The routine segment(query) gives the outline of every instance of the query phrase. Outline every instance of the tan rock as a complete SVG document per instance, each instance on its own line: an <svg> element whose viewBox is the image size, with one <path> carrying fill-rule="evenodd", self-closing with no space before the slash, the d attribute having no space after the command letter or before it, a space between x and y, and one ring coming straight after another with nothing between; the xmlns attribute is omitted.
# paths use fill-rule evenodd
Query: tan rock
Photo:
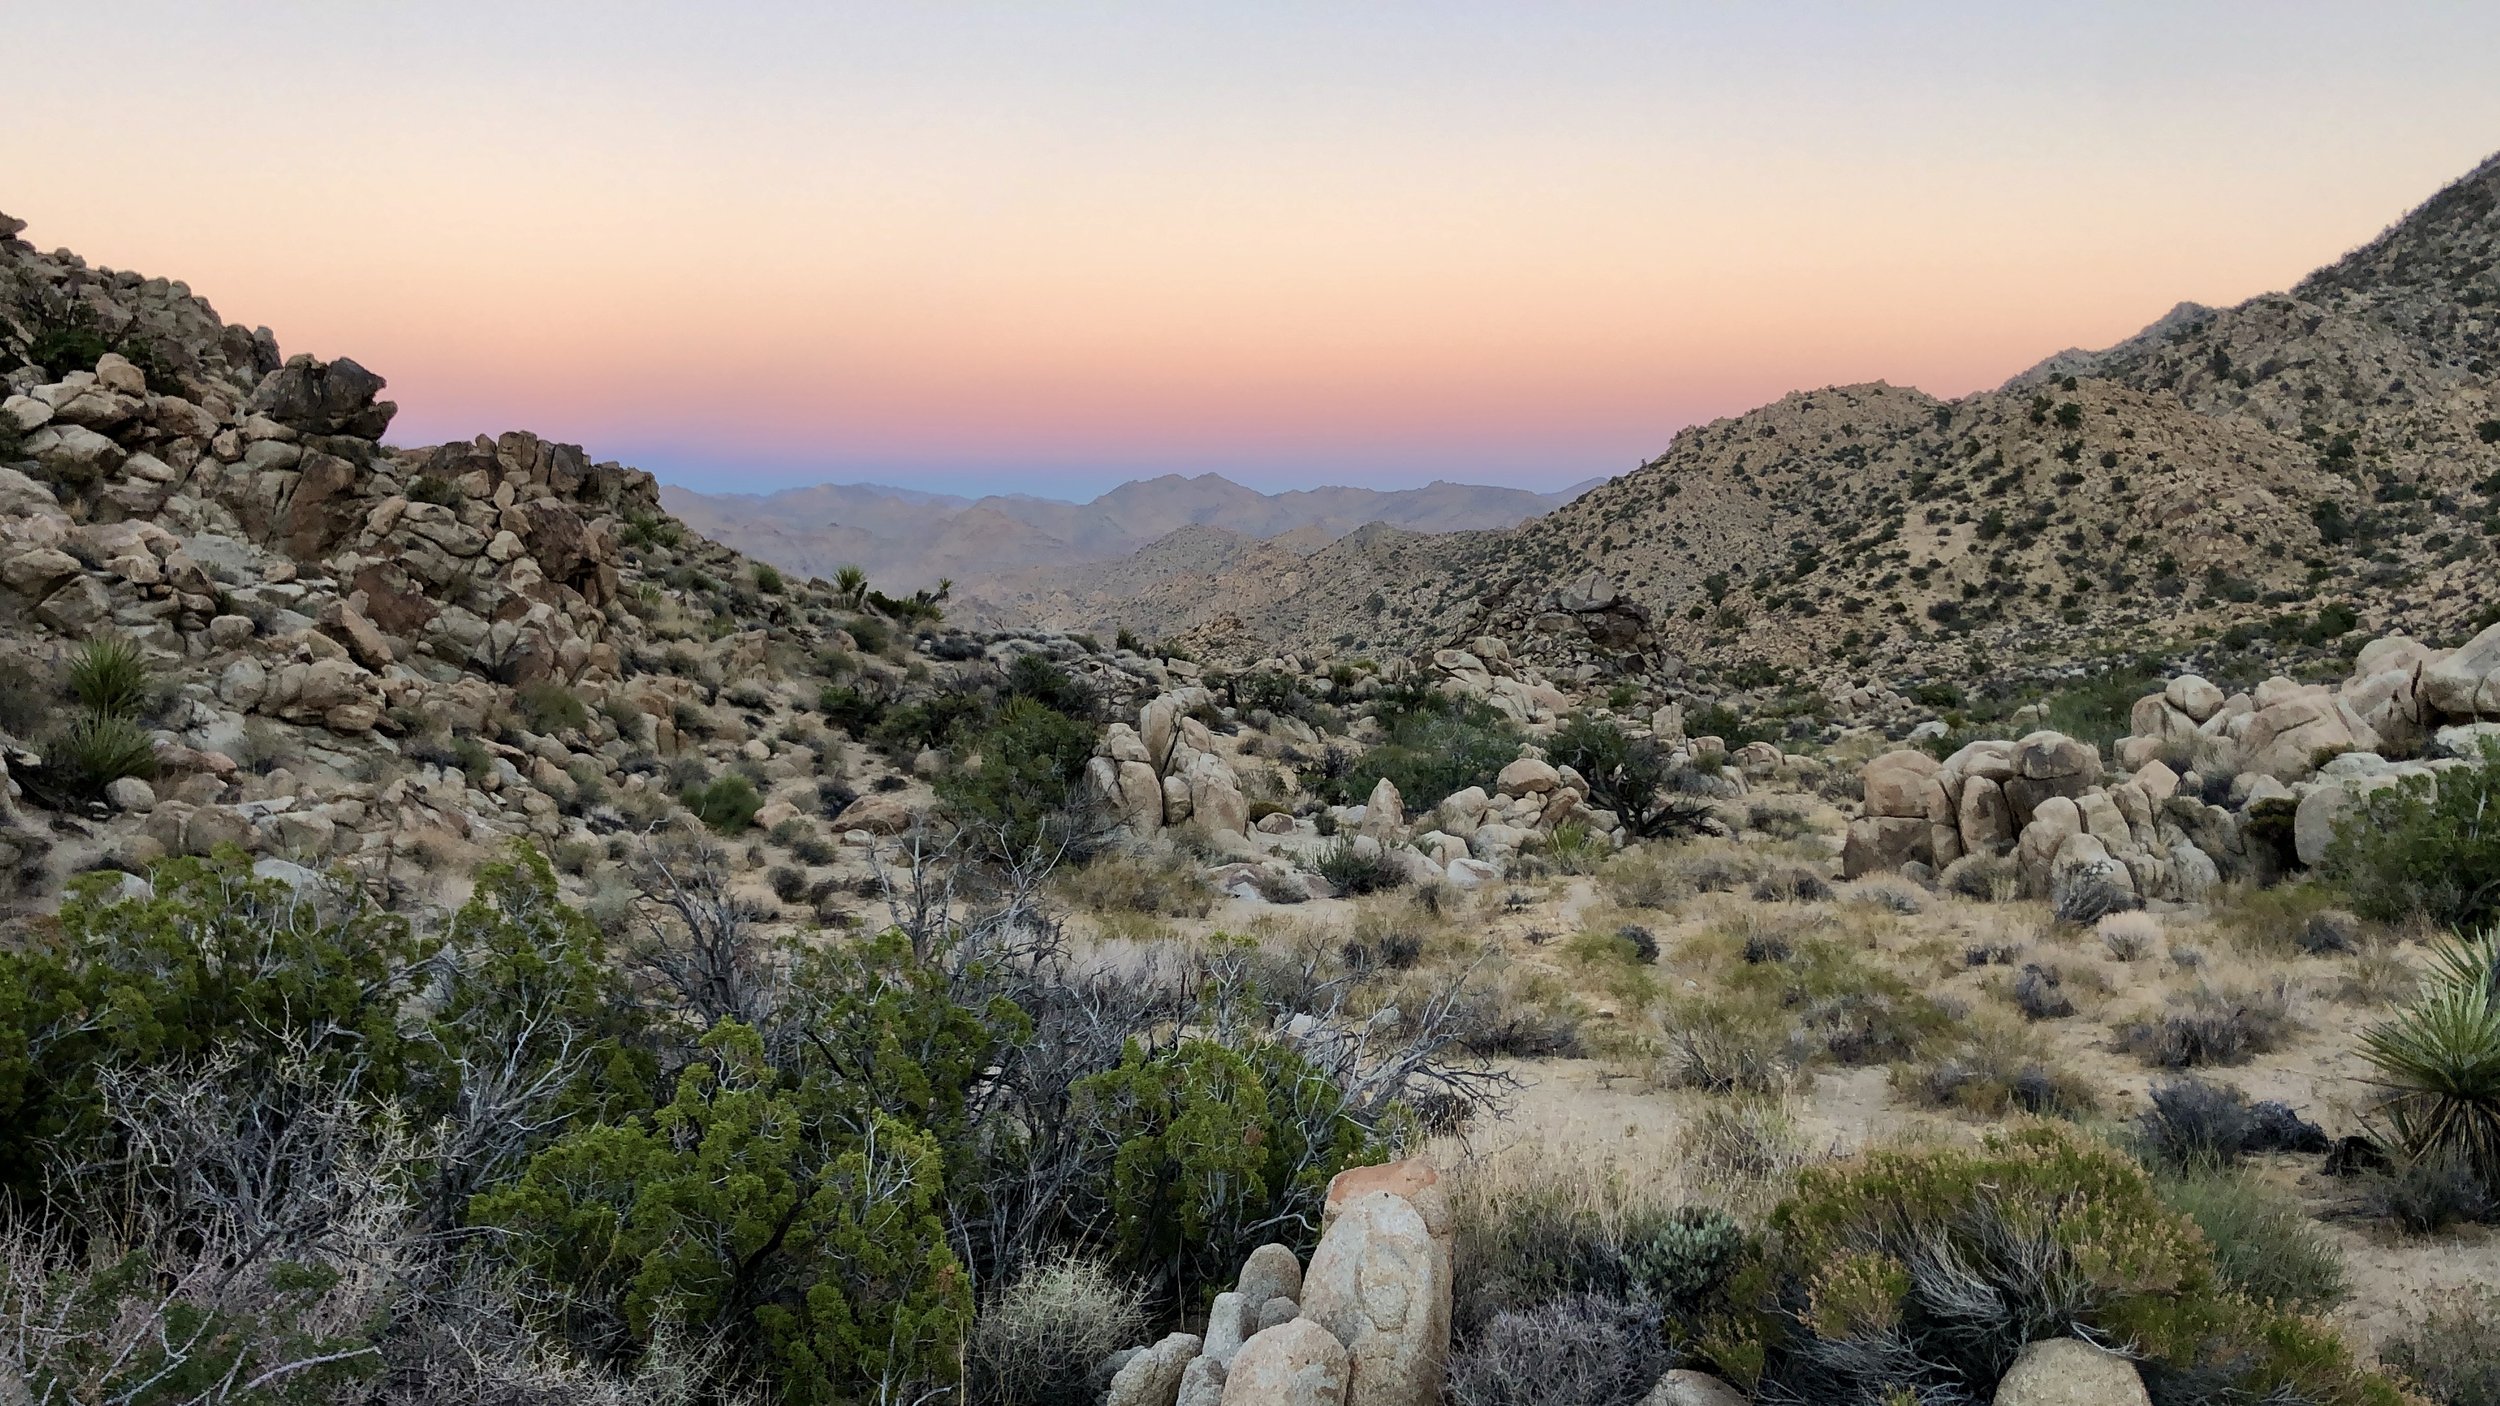
<svg viewBox="0 0 2500 1406"><path fill-rule="evenodd" d="M1642 1406L1747 1406L1747 1399L1727 1383L1712 1375L1688 1369L1677 1369L1666 1374L1643 1400Z"/></svg>
<svg viewBox="0 0 2500 1406"><path fill-rule="evenodd" d="M1201 1340L1195 1334L1173 1333L1128 1361L1113 1378L1104 1400L1105 1406L1175 1406L1183 1376L1190 1362L1200 1356Z"/></svg>
<svg viewBox="0 0 2500 1406"><path fill-rule="evenodd" d="M1994 1406L2150 1406L2150 1400L2135 1366L2119 1355L2075 1338L2034 1341L2025 1347L1999 1383L1993 1398Z"/></svg>
<svg viewBox="0 0 2500 1406"><path fill-rule="evenodd" d="M1879 756L1865 765L1862 775L1865 814L1872 816L1931 818L1933 798L1942 791L1936 780L1942 766L1933 758L1916 750L1899 750Z"/></svg>
<svg viewBox="0 0 2500 1406"><path fill-rule="evenodd" d="M1445 1244L1435 1239L1413 1199L1384 1188L1341 1199L1306 1272L1302 1305L1305 1321L1316 1323L1346 1347L1350 1363L1346 1406L1437 1406L1448 1347L1452 1264Z"/></svg>
<svg viewBox="0 0 2500 1406"><path fill-rule="evenodd" d="M1347 1406L1351 1364L1347 1349L1328 1330L1309 1318L1301 1318L1256 1334L1246 1342L1227 1367L1221 1406Z"/></svg>

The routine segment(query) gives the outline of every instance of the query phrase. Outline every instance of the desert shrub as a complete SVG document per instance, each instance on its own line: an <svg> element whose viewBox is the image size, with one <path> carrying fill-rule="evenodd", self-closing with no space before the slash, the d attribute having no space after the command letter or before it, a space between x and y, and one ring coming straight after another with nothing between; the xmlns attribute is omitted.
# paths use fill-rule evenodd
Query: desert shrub
<svg viewBox="0 0 2500 1406"><path fill-rule="evenodd" d="M144 716L155 706L155 673L139 645L119 634L102 634L87 641L70 655L64 677L70 692L83 708L100 716L135 720Z"/></svg>
<svg viewBox="0 0 2500 1406"><path fill-rule="evenodd" d="M729 772L714 778L707 785L689 787L680 794L680 803L701 822L717 833L734 834L749 829L764 801L752 782L741 773Z"/></svg>
<svg viewBox="0 0 2500 1406"><path fill-rule="evenodd" d="M1806 1054L1776 1009L1767 1009L1759 1002L1703 998L1684 1002L1669 1012L1665 1037L1664 1073L1670 1083L1711 1092L1768 1092L1783 1088Z"/></svg>
<svg viewBox="0 0 2500 1406"><path fill-rule="evenodd" d="M1312 861L1313 869L1343 893L1359 895L1381 892L1406 883L1407 873L1384 848L1359 847L1351 840L1341 839L1319 851Z"/></svg>
<svg viewBox="0 0 2500 1406"><path fill-rule="evenodd" d="M2207 1172L2156 1181L2163 1203L2196 1223L2212 1247L2216 1273L2224 1286L2257 1301L2314 1312L2334 1306L2347 1292L2339 1254L2297 1204L2244 1174Z"/></svg>
<svg viewBox="0 0 2500 1406"><path fill-rule="evenodd" d="M983 1406L1092 1406L1106 1384L1098 1373L1107 1355L1146 1339L1150 1328L1143 1292L1092 1261L1061 1256L1037 1263L981 1310L974 1321L966 1352L968 1400Z"/></svg>
<svg viewBox="0 0 2500 1406"><path fill-rule="evenodd" d="M524 686L518 691L517 698L524 721L531 731L542 734L581 730L588 727L591 715L588 706L570 689L555 680L541 680Z"/></svg>
<svg viewBox="0 0 2500 1406"><path fill-rule="evenodd" d="M2289 985L2281 980L2250 987L2224 987L2206 981L2171 997L2165 1010L2134 1022L2120 1031L2119 1045L2157 1067L2178 1068L2240 1064L2279 1047L2297 1026Z"/></svg>
<svg viewBox="0 0 2500 1406"><path fill-rule="evenodd" d="M727 1020L709 1031L667 1105L650 1117L576 1129L531 1160L517 1181L479 1196L473 1219L498 1234L502 1252L545 1282L564 1286L561 1316L575 1339L605 1346L644 1342L667 1319L749 1340L786 1401L832 1403L902 1386L910 1395L945 1389L955 1382L972 1309L968 1278L948 1247L941 1219L941 1153L934 1134L881 1112L838 1117L842 1091L776 1079L754 1030Z"/></svg>
<svg viewBox="0 0 2500 1406"><path fill-rule="evenodd" d="M1576 1058L1585 1053L1577 1013L1560 1003L1540 1000L1514 982L1480 986L1462 995L1453 1012L1453 1025L1460 1047L1478 1057L1535 1058Z"/></svg>
<svg viewBox="0 0 2500 1406"><path fill-rule="evenodd" d="M782 573L776 568L766 563L759 562L752 564L751 573L757 591L766 595L778 595L784 590L785 582Z"/></svg>
<svg viewBox="0 0 2500 1406"><path fill-rule="evenodd" d="M1714 1100L1692 1113L1680 1153L1681 1168L1688 1183L1742 1214L1755 1215L1786 1193L1793 1176L1810 1161L1809 1150L1788 1099L1778 1096L1748 1093Z"/></svg>
<svg viewBox="0 0 2500 1406"><path fill-rule="evenodd" d="M936 790L951 814L974 830L990 856L1008 861L1042 850L1081 859L1105 833L1103 818L1093 814L1080 782L1094 745L1093 726L1028 696L1011 697L994 725L974 739L979 759L971 766L951 769L937 780Z"/></svg>
<svg viewBox="0 0 2500 1406"><path fill-rule="evenodd" d="M2097 1109L2098 1097L2089 1083L2058 1067L2045 1050L2020 1027L2000 1023L1977 1026L1970 1036L1937 1055L1895 1068L1892 1083L1925 1105L1958 1109L1991 1118L2015 1112L2067 1118L2086 1116Z"/></svg>
<svg viewBox="0 0 2500 1406"><path fill-rule="evenodd" d="M2372 1113L2390 1150L2407 1161L2451 1157L2486 1186L2500 1186L2500 989L2500 930L2487 930L2472 938L2452 937L2436 945L2424 994L2403 1012L2364 1033L2361 1051L2376 1072L2384 1095Z"/></svg>
<svg viewBox="0 0 2500 1406"><path fill-rule="evenodd" d="M1758 902L1818 902L1830 899L1834 892L1830 883L1819 874L1800 866L1784 865L1766 871L1755 883L1751 896Z"/></svg>
<svg viewBox="0 0 2500 1406"><path fill-rule="evenodd" d="M2149 1091L2149 1105L2135 1120L2136 1145L2141 1155L2157 1166L2186 1171L2228 1168L2247 1155L2274 1152L2325 1153L2330 1145L2322 1129L2301 1119L2288 1105L2272 1101L2252 1104L2238 1088L2188 1076L2156 1082Z"/></svg>
<svg viewBox="0 0 2500 1406"><path fill-rule="evenodd" d="M1450 1356L1445 1396L1452 1406L1637 1406L1672 1362L1660 1331L1661 1312L1656 1304L1579 1293L1531 1308L1499 1312Z"/></svg>
<svg viewBox="0 0 2500 1406"><path fill-rule="evenodd" d="M1597 871L1598 886L1608 899L1622 906L1653 909L1666 908L1694 895L1695 890L1678 864L1663 846L1631 846L1605 861Z"/></svg>
<svg viewBox="0 0 2500 1406"><path fill-rule="evenodd" d="M1715 1365L1761 1399L1788 1401L1985 1401L2027 1341L2077 1335L2134 1355L2156 1402L2268 1400L2397 1406L2395 1386L2358 1365L2332 1331L2230 1290L2195 1226L2163 1203L2146 1173L2122 1154L2052 1125L2035 1125L1989 1139L1983 1148L1878 1151L1837 1167L1802 1171L1794 1194L1772 1213L1763 1261L1733 1281L1747 1290L1728 1325L1702 1346Z"/></svg>
<svg viewBox="0 0 2500 1406"><path fill-rule="evenodd" d="M2075 1012L2075 1004L2065 990L2062 975L2056 966L2043 963L2028 963L2021 970L2011 988L2012 999L2026 1019L2035 1021L2066 1018Z"/></svg>
<svg viewBox="0 0 2500 1406"><path fill-rule="evenodd" d="M2132 888L2118 883L2118 875L2076 871L2060 877L2051 896L2052 914L2058 922L2090 926L2111 915L2130 911L2141 907L2141 899Z"/></svg>
<svg viewBox="0 0 2500 1406"><path fill-rule="evenodd" d="M2366 1212L2389 1221L2407 1234L2434 1235L2460 1225L2491 1219L2496 1208L2489 1186L2454 1153L2436 1153L2399 1162L2369 1175L2362 1188L2361 1202Z"/></svg>
<svg viewBox="0 0 2500 1406"><path fill-rule="evenodd" d="M2435 789L2429 777L2403 777L2394 785L2370 792L2346 810L2320 868L2345 891L2359 914L2384 921L2398 921L2419 913L2444 926L2475 929L2500 916L2500 743L2486 741L2476 763L2440 773Z"/></svg>
<svg viewBox="0 0 2500 1406"><path fill-rule="evenodd" d="M1530 1308L1578 1293L1647 1301L1679 1320L1706 1310L1748 1254L1749 1238L1735 1220L1714 1208L1672 1204L1656 1195L1660 1182L1626 1175L1622 1168L1566 1165L1538 1155L1481 1166L1459 1177L1453 1208L1459 1295L1455 1314L1460 1337L1470 1336L1501 1310Z"/></svg>
<svg viewBox="0 0 2500 1406"><path fill-rule="evenodd" d="M1546 744L1547 758L1556 766L1571 766L1588 783L1590 804L1616 814L1631 835L1650 838L1687 834L1697 830L1711 812L1708 803L1684 796L1667 786L1673 760L1666 746L1655 738L1631 736L1611 720L1574 713Z"/></svg>
<svg viewBox="0 0 2500 1406"><path fill-rule="evenodd" d="M126 717L81 710L64 723L45 743L43 765L28 778L36 792L78 802L100 800L110 782L127 777L152 780L158 772L153 742L143 727Z"/></svg>
<svg viewBox="0 0 2500 1406"><path fill-rule="evenodd" d="M2389 1337L2380 1348L2381 1360L2416 1384L2439 1406L2500 1406L2500 1294L2487 1289L2454 1292L2430 1306L2418 1322Z"/></svg>
<svg viewBox="0 0 2500 1406"><path fill-rule="evenodd" d="M1857 883L1848 891L1851 900L1897 916L1917 916L1925 911L1926 901L1914 887L1897 880L1875 880Z"/></svg>
<svg viewBox="0 0 2500 1406"><path fill-rule="evenodd" d="M1810 819L1795 803L1776 801L1754 801L1746 807L1744 827L1762 832L1782 841L1802 840L1816 833Z"/></svg>
<svg viewBox="0 0 2500 1406"><path fill-rule="evenodd" d="M1594 873L1611 854L1608 843L1592 831L1587 824L1575 820L1556 825L1542 853L1562 874L1585 875Z"/></svg>
<svg viewBox="0 0 2500 1406"><path fill-rule="evenodd" d="M1392 704L1385 703L1379 715L1387 734L1384 741L1351 761L1341 775L1323 778L1314 789L1323 799L1340 804L1360 804L1384 776L1394 784L1409 812L1420 814L1468 786L1484 785L1518 755L1520 735L1515 725L1484 702L1428 693Z"/></svg>
<svg viewBox="0 0 2500 1406"><path fill-rule="evenodd" d="M2209 899L2213 923L2227 941L2246 952L2284 958L2304 949L2301 937L2313 919L2337 902L2335 890L2320 882L2294 882L2260 886L2244 881L2220 886Z"/></svg>
<svg viewBox="0 0 2500 1406"><path fill-rule="evenodd" d="M2158 947L2162 931L2159 920L2140 912L2112 913L2096 923L2096 935L2112 957L2122 962L2136 962L2148 956Z"/></svg>
<svg viewBox="0 0 2500 1406"><path fill-rule="evenodd" d="M1053 886L1060 896L1078 907L1097 912L1131 912L1170 917L1203 917L1214 908L1218 895L1195 862L1175 853L1119 852L1100 854L1087 863L1063 867L1053 875Z"/></svg>

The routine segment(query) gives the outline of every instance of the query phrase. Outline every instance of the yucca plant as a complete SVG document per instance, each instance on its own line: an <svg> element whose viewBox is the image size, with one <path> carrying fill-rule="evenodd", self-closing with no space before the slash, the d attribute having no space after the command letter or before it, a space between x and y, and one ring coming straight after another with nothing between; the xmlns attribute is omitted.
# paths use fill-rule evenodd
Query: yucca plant
<svg viewBox="0 0 2500 1406"><path fill-rule="evenodd" d="M127 777L152 779L158 771L151 736L131 719L95 711L83 711L51 739L46 747L43 779L53 789L78 800L100 800L110 782Z"/></svg>
<svg viewBox="0 0 2500 1406"><path fill-rule="evenodd" d="M100 635L87 641L69 658L66 683L77 700L92 713L110 718L135 719L147 711L154 694L153 672L143 652L133 641L118 635Z"/></svg>
<svg viewBox="0 0 2500 1406"><path fill-rule="evenodd" d="M2389 1094L2377 1111L2389 1149L2408 1161L2453 1157L2488 1187L2500 1179L2500 991L2495 991L2492 933L2476 938L2459 938L2434 949L2434 973L2427 993L2405 1012L2365 1033L2362 1050Z"/></svg>

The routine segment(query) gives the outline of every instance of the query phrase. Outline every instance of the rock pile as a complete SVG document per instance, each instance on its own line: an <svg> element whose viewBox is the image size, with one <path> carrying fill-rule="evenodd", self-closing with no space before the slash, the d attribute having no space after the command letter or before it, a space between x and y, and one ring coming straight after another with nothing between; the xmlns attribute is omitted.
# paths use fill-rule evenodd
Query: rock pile
<svg viewBox="0 0 2500 1406"><path fill-rule="evenodd" d="M1172 1334L1151 1346L1127 1350L1106 1363L1111 1381L1106 1406L1434 1406L1440 1399L1453 1293L1452 1222L1447 1192L1431 1162L1420 1158L1342 1172L1328 1187L1322 1235L1306 1272L1290 1248L1272 1243L1251 1253L1233 1289L1216 1296L1204 1334Z"/></svg>
<svg viewBox="0 0 2500 1406"><path fill-rule="evenodd" d="M2157 760L2105 786L2101 758L2091 745L2053 731L2038 731L2016 741L1985 740L1967 744L1941 763L1924 752L1902 749L1876 758L1862 770L1864 813L1849 826L1843 853L1844 877L1912 866L1951 885L1969 868L2010 855L2023 893L2046 898L2078 885L2093 885L2130 899L2199 897L2222 875L2222 855L2236 867L2242 849L2232 817L2179 792L2179 777Z"/></svg>

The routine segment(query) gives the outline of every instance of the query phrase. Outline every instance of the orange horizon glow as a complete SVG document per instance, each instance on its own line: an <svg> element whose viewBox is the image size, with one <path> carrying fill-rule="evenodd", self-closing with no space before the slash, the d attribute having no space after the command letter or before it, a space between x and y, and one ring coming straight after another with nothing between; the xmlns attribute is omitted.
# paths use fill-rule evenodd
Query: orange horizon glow
<svg viewBox="0 0 2500 1406"><path fill-rule="evenodd" d="M1756 7L1220 6L969 8L466 4L395 13L166 5L48 16L27 25L32 137L15 144L0 202L38 244L189 283L231 320L274 327L285 350L353 356L391 380L400 443L532 427L693 487L754 489L836 478L1081 495L1134 475L1216 468L1260 487L1459 478L1548 487L1629 468L1685 426L1817 385L1879 379L1951 397L1992 385L2056 350L2118 341L2184 300L2236 302L2332 261L2500 145L2500 89L2482 73L2500 18L2451 6L2106 7L2013 15L1974 5Z"/></svg>

